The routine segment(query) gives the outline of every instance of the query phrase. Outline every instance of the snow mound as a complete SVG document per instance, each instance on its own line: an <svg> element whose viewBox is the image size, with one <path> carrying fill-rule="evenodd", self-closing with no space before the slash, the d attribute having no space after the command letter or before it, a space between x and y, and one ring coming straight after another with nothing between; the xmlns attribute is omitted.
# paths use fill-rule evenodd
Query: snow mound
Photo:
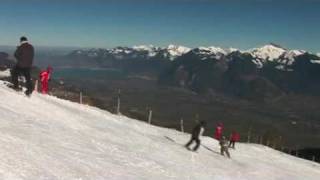
<svg viewBox="0 0 320 180"><path fill-rule="evenodd" d="M198 180L243 180L247 179L258 180L295 180L318 180L320 176L320 165L315 163L290 156L263 146L251 144L238 144L237 150L231 150L232 160L219 155L218 143L210 137L201 138L203 144L198 153L187 151L183 146L189 139L189 135L172 130L153 126L122 116L117 116L105 111L96 108L78 104L56 98L35 93L29 98L8 88L3 81L0 81L0 114L1 118L0 125L0 179L75 179L156 180L170 179L177 180L187 179Z"/></svg>

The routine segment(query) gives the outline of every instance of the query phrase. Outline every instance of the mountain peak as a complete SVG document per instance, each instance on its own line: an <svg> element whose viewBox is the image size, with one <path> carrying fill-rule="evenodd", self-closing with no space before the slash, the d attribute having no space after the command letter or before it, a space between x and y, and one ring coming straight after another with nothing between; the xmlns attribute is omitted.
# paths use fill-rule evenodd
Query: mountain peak
<svg viewBox="0 0 320 180"><path fill-rule="evenodd" d="M200 50L206 51L212 54L217 54L221 53L219 54L224 54L224 55L228 53L223 49L220 47L211 46L209 47L199 47Z"/></svg>
<svg viewBox="0 0 320 180"><path fill-rule="evenodd" d="M269 44L267 44L259 48L260 49L268 49L281 50L285 51L288 50L279 45L272 43Z"/></svg>
<svg viewBox="0 0 320 180"><path fill-rule="evenodd" d="M236 51L242 52L240 50L232 47L231 47L227 49L226 48L226 52L229 54L233 52L238 52Z"/></svg>
<svg viewBox="0 0 320 180"><path fill-rule="evenodd" d="M254 56L252 57L254 57L258 59L267 60L274 60L279 58L282 54L286 52L286 49L282 48L283 47L276 46L273 44L269 44L264 46L263 46L259 48L255 48L248 51Z"/></svg>
<svg viewBox="0 0 320 180"><path fill-rule="evenodd" d="M274 43L270 42L272 43L269 43L268 45L278 48L285 50L287 50L287 49L278 44Z"/></svg>
<svg viewBox="0 0 320 180"><path fill-rule="evenodd" d="M167 49L171 49L182 50L189 51L192 49L184 46L171 44L169 45L168 45Z"/></svg>
<svg viewBox="0 0 320 180"><path fill-rule="evenodd" d="M173 57L170 59L175 58L184 54L188 53L192 49L184 46L180 46L171 44L171 46L170 44L167 48L168 53Z"/></svg>
<svg viewBox="0 0 320 180"><path fill-rule="evenodd" d="M153 45L139 45L137 46L133 46L132 48L136 50L151 51L157 49L159 49Z"/></svg>

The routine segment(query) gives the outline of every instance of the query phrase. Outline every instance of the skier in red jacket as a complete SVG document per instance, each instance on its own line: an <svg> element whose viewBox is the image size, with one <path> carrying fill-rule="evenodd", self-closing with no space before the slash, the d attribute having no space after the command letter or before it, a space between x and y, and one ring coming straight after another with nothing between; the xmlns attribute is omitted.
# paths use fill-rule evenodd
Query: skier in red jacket
<svg viewBox="0 0 320 180"><path fill-rule="evenodd" d="M214 133L214 138L218 140L221 140L223 129L223 124L221 123L220 122L216 128L215 135Z"/></svg>
<svg viewBox="0 0 320 180"><path fill-rule="evenodd" d="M230 140L229 147L235 149L235 142L238 142L240 140L240 136L239 133L238 133L235 131L233 131L231 135Z"/></svg>
<svg viewBox="0 0 320 180"><path fill-rule="evenodd" d="M52 67L48 66L48 68L47 69L40 72L41 89L41 93L46 94L48 93L48 81L49 81L51 77Z"/></svg>

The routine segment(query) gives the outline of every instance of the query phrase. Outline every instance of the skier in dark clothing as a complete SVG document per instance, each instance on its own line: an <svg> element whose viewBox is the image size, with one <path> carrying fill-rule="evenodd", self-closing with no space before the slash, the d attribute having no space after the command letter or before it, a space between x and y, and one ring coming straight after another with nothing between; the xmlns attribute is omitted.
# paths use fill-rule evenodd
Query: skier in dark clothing
<svg viewBox="0 0 320 180"><path fill-rule="evenodd" d="M21 75L25 77L27 91L26 89L25 93L27 96L31 95L31 94L33 90L33 84L31 78L31 70L33 62L34 54L34 47L30 44L28 43L28 39L25 37L21 37L20 40L20 46L18 46L16 51L15 51L14 55L17 60L17 62L11 72L13 87L14 89L19 90L19 86L18 77Z"/></svg>
<svg viewBox="0 0 320 180"><path fill-rule="evenodd" d="M196 142L196 146L193 149L193 151L197 151L197 150L200 146L201 141L200 141L199 137L203 135L205 129L204 129L206 125L206 122L202 121L196 126L195 126L192 132L191 139L185 146L186 148L190 150L189 146L195 141Z"/></svg>

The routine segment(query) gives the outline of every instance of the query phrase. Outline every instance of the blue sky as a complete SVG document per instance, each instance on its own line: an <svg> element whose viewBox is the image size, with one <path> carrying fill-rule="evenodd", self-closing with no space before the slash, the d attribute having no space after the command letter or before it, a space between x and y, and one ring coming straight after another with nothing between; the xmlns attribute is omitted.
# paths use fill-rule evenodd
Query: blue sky
<svg viewBox="0 0 320 180"><path fill-rule="evenodd" d="M320 1L314 0L147 0L60 0L3 0L0 6L0 45L17 45L17 39L22 35L26 35L35 45L56 46L101 47L128 46L144 44L153 44L159 46L166 46L172 43L192 47L213 45L224 47L233 47L245 49L263 45L272 42L291 49L304 49L314 52L320 52Z"/></svg>

